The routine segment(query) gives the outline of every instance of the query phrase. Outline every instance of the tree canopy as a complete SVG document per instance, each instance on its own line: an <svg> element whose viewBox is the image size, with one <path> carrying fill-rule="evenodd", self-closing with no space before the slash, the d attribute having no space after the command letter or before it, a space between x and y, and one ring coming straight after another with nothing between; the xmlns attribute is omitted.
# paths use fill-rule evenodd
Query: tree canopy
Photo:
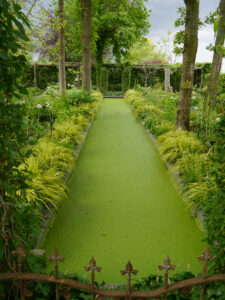
<svg viewBox="0 0 225 300"><path fill-rule="evenodd" d="M133 43L137 41L142 36L148 33L150 27L149 18L149 13L144 4L143 0L99 0L93 1L92 8L92 51L93 57L95 56L97 61L103 62L104 54L108 49L112 49L112 53L115 60L119 62L123 57L128 55L129 50ZM65 0L65 34L66 60L74 61L81 58L81 2L78 0ZM55 60L58 35L57 30L57 21L55 17L58 13L53 1L51 9L47 10L43 8L41 14L35 33L37 40L38 52L39 50L44 58Z"/></svg>
<svg viewBox="0 0 225 300"><path fill-rule="evenodd" d="M153 43L151 39L147 38L142 38L137 42L133 44L128 53L128 55L127 60L132 64L151 62L157 60L162 62L160 63L167 63L168 59L167 54L160 49L157 49L155 44Z"/></svg>

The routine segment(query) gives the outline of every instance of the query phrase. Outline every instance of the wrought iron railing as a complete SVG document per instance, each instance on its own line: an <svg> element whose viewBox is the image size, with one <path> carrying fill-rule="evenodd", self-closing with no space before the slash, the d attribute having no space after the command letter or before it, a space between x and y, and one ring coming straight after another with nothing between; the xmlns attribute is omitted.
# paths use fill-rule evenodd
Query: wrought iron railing
<svg viewBox="0 0 225 300"><path fill-rule="evenodd" d="M127 276L127 286L126 290L100 288L95 286L95 272L100 272L102 268L97 266L94 257L90 260L89 266L84 267L86 271L90 271L91 283L89 284L71 279L59 277L58 266L58 262L63 262L64 258L60 256L56 248L54 250L52 256L47 258L49 262L54 262L54 275L39 274L33 273L23 272L23 259L29 254L24 251L22 243L20 243L17 250L13 251L13 255L17 257L17 268L16 272L6 273L0 273L0 281L16 281L19 283L20 297L23 300L28 297L31 297L33 293L28 286L31 282L47 282L55 284L55 299L58 300L62 297L69 300L72 296L70 289L83 290L88 292L91 294L92 300L95 299L101 300L105 298L120 299L150 299L167 299L167 293L178 290L181 295L188 296L190 293L193 286L197 285L201 285L200 300L204 300L205 290L205 286L207 283L218 282L225 282L225 274L216 274L207 276L207 270L208 262L216 258L212 256L208 248L204 251L203 255L199 256L198 259L203 262L203 275L170 284L169 285L168 272L175 269L175 266L171 264L169 257L167 256L163 264L159 266L159 270L164 270L164 286L155 290L143 291L132 290L131 281L131 276L136 275L138 271L133 269L133 267L130 261L127 264L125 270L121 270L121 274ZM63 287L59 291L59 284Z"/></svg>

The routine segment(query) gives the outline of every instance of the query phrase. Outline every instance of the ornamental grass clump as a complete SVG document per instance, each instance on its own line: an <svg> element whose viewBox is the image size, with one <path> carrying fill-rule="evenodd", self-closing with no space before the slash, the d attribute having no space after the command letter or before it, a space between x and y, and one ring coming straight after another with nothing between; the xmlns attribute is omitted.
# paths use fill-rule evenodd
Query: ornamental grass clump
<svg viewBox="0 0 225 300"><path fill-rule="evenodd" d="M200 141L196 139L194 134L189 132L184 131L180 129L179 129L175 131L170 131L158 137L157 141L160 147L160 152L166 160L170 162L170 163L174 163L181 158L184 154L189 153L202 153L204 149L204 148Z"/></svg>
<svg viewBox="0 0 225 300"><path fill-rule="evenodd" d="M32 153L37 159L39 168L43 170L47 170L53 168L58 171L63 173L67 171L68 171L69 168L74 168L74 155L72 150L68 148L64 147L46 139L42 139L40 140L39 140L38 144L34 146Z"/></svg>
<svg viewBox="0 0 225 300"><path fill-rule="evenodd" d="M27 202L32 203L37 209L41 214L41 207L43 206L48 208L52 205L56 207L58 202L66 197L66 192L67 188L63 182L62 178L63 176L63 172L58 170L54 167L47 169L46 166L43 169L43 165L44 164L40 163L41 157L33 155L26 159L24 164L19 167L20 170L30 174L28 181L27 179L27 184L29 187L25 189L25 198Z"/></svg>
<svg viewBox="0 0 225 300"><path fill-rule="evenodd" d="M67 144L71 144L76 145L83 141L84 140L82 127L83 126L74 124L72 121L66 121L62 123L56 123L54 126L54 130L52 133L52 135L53 139L61 143Z"/></svg>
<svg viewBox="0 0 225 300"><path fill-rule="evenodd" d="M200 181L191 183L185 187L186 202L188 206L192 209L194 209L198 208L201 204L205 205L206 201L208 201L209 197L209 195L217 191L217 186L215 180L212 180L212 178L207 177L203 180L205 181Z"/></svg>
<svg viewBox="0 0 225 300"><path fill-rule="evenodd" d="M71 117L71 121L75 124L80 125L84 130L88 128L89 124L89 120L87 118L80 114L80 115L77 116L75 115Z"/></svg>
<svg viewBox="0 0 225 300"><path fill-rule="evenodd" d="M182 179L183 183L188 184L189 184L193 182L199 182L203 180L204 178L208 176L208 174L210 166L210 160L207 153L200 154L198 153L186 153L182 155L182 157L176 162L175 166L175 170L177 170L182 177Z"/></svg>
<svg viewBox="0 0 225 300"><path fill-rule="evenodd" d="M171 121L162 120L160 123L155 125L152 129L152 133L157 136L159 136L167 132L175 130L175 126L174 123L170 122Z"/></svg>
<svg viewBox="0 0 225 300"><path fill-rule="evenodd" d="M134 112L135 115L142 120L143 120L148 116L152 114L156 114L157 115L161 118L164 113L163 111L162 111L157 107L153 105L150 105L145 103L144 105L137 107L137 108Z"/></svg>

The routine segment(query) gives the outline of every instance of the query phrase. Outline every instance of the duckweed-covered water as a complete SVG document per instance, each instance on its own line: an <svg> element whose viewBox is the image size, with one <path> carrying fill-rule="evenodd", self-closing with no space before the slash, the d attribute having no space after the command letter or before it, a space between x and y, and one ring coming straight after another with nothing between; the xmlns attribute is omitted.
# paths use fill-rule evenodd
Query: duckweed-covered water
<svg viewBox="0 0 225 300"><path fill-rule="evenodd" d="M60 270L69 273L76 273L89 277L84 270L84 266L88 265L92 255L96 259L97 265L102 267L102 271L97 276L98 282L103 280L109 283L120 283L125 281L120 274L129 259L132 263L134 268L139 270L137 278L141 278L157 271L157 266L163 263L167 253L176 267L177 272L189 270L193 272L201 271L201 267L196 257L201 254L205 246L202 242L204 236L186 209L184 203L173 184L166 167L160 158L152 142L142 126L135 119L128 105L121 99L105 99L101 109L89 132L77 163L77 168L70 184L71 189L68 200L64 202L56 216L54 225L47 236L45 247L49 255L55 246L65 258L64 263L60 263Z"/></svg>

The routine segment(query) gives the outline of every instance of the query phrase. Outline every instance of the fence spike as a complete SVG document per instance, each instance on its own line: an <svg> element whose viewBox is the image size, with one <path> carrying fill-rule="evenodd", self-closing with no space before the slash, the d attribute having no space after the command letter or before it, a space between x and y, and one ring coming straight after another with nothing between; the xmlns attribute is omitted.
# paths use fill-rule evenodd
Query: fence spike
<svg viewBox="0 0 225 300"><path fill-rule="evenodd" d="M203 265L203 275L202 275L204 279L206 279L207 273L208 262L211 261L213 261L215 258L215 256L212 256L208 247L204 250L204 251L202 255L198 256L198 260L204 262ZM205 286L203 283L201 287L200 300L203 300L204 298Z"/></svg>
<svg viewBox="0 0 225 300"><path fill-rule="evenodd" d="M122 275L127 275L128 279L127 284L127 298L130 299L131 299L131 276L132 274L135 275L139 272L138 271L133 269L133 267L130 261L129 260L126 266L126 269L120 271Z"/></svg>
<svg viewBox="0 0 225 300"><path fill-rule="evenodd" d="M58 261L59 261L63 262L65 258L60 256L59 257L59 253L56 248L56 246L53 251L53 253L51 257L48 257L48 261L51 262L53 261L54 263L54 268L55 278L58 279ZM58 284L56 284L56 300L59 300L59 295Z"/></svg>
<svg viewBox="0 0 225 300"><path fill-rule="evenodd" d="M90 261L89 266L86 266L83 268L87 271L91 271L91 279L92 295L92 300L94 299L94 295L93 291L94 293L95 283L95 271L99 272L103 269L102 268L97 266L94 257L92 257Z"/></svg>
<svg viewBox="0 0 225 300"><path fill-rule="evenodd" d="M24 250L22 242L21 241L18 245L18 246L17 250L13 250L12 252L13 256L17 256L17 269L18 273L22 273L22 259L26 257L27 257L27 252L25 251ZM20 289L21 299L24 300L23 285L22 281L20 280L19 279L19 283Z"/></svg>
<svg viewBox="0 0 225 300"><path fill-rule="evenodd" d="M168 256L168 254L165 260L164 259L164 264L158 266L159 269L162 270L164 269L165 270L164 275L164 285L167 290L168 287L168 272L169 270L173 270L177 267L175 265L171 265L171 261ZM167 298L167 294L168 293L164 294L164 299L166 300Z"/></svg>

